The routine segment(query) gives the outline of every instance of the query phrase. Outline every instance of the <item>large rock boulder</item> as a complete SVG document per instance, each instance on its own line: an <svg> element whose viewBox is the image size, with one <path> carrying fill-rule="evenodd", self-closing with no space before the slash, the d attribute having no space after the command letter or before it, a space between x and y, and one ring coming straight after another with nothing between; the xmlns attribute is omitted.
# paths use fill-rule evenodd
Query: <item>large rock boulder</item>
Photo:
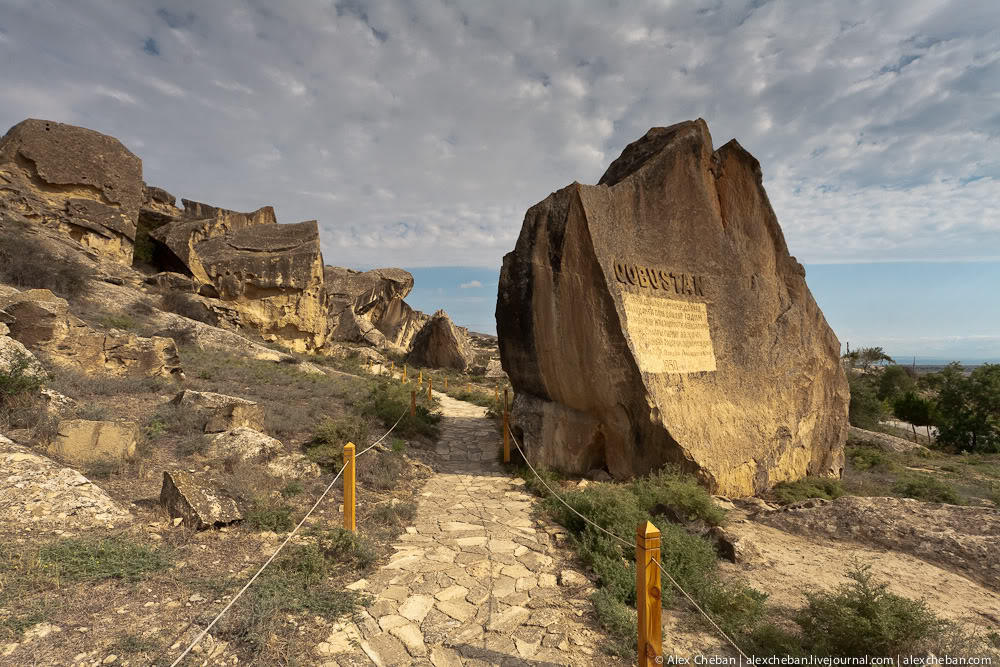
<svg viewBox="0 0 1000 667"><path fill-rule="evenodd" d="M79 465L103 461L120 462L134 455L140 433L137 424L133 422L94 421L80 419L60 420L57 433L48 446L48 454L70 463Z"/></svg>
<svg viewBox="0 0 1000 667"><path fill-rule="evenodd" d="M408 362L417 366L436 368L449 368L464 371L472 365L475 356L467 335L460 328L455 326L443 310L438 310L414 338L412 348L407 358Z"/></svg>
<svg viewBox="0 0 1000 667"><path fill-rule="evenodd" d="M256 462L269 460L283 451L283 446L280 441L254 429L240 426L218 434L213 439L209 449L209 455L213 457L238 460L244 462Z"/></svg>
<svg viewBox="0 0 1000 667"><path fill-rule="evenodd" d="M113 525L131 521L132 515L122 508L102 490L77 471L62 465L0 435L0 522L23 526L33 531L41 528L51 531Z"/></svg>
<svg viewBox="0 0 1000 667"><path fill-rule="evenodd" d="M258 430L263 428L264 416L263 411L257 403L248 399L210 392L200 392L192 390L182 390L170 402L180 409L199 413L205 421L203 427L204 433L218 433L243 427Z"/></svg>
<svg viewBox="0 0 1000 667"><path fill-rule="evenodd" d="M83 372L136 377L178 377L183 374L174 339L155 336L147 339L128 332L113 329L106 332L97 331L69 312L67 301L43 288L14 293L0 299L0 311L6 312L13 322L9 324L10 336L36 352L45 360L55 365L74 367Z"/></svg>
<svg viewBox="0 0 1000 667"><path fill-rule="evenodd" d="M706 122L700 120L654 129L624 150L595 187L573 183L528 210L515 249L503 259L496 314L501 358L515 390L514 421L532 461L578 473L605 467L618 478L645 473L671 461L697 474L712 491L729 496L750 495L806 474L840 475L847 424L848 387L839 359L839 343L807 288L802 267L790 254L763 187L759 163L734 140L714 152Z"/></svg>
<svg viewBox="0 0 1000 667"><path fill-rule="evenodd" d="M168 223L149 233L159 249L154 263L163 269L191 276L198 291L202 285L211 285L213 294L237 314L241 325L258 330L262 337L298 351L315 351L325 342L328 324L325 303L323 264L316 221L279 225L275 223L273 208L266 207L252 213L238 213L185 200L185 219Z"/></svg>
<svg viewBox="0 0 1000 667"><path fill-rule="evenodd" d="M182 471L165 471L160 496L160 503L172 518L179 518L186 527L197 530L224 526L242 519L242 514L235 500L214 487L210 482L201 479L190 473Z"/></svg>
<svg viewBox="0 0 1000 667"><path fill-rule="evenodd" d="M28 119L14 126L0 141L0 210L7 210L36 223L56 228L85 247L125 265L131 265L139 211L143 198L142 164L140 159L125 148L117 139L89 129L44 120Z"/></svg>
<svg viewBox="0 0 1000 667"><path fill-rule="evenodd" d="M380 348L388 347L400 350L408 349L413 337L427 320L427 316L411 308L404 300L414 286L413 276L405 270L394 268L384 268L361 272L341 267L325 266L324 279L330 325L330 339L334 341L365 343Z"/></svg>

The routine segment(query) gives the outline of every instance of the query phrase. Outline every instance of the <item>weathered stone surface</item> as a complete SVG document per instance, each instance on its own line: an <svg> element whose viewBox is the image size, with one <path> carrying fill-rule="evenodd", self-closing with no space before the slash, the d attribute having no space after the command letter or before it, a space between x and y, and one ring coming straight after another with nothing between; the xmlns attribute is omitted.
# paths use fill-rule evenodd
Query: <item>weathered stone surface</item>
<svg viewBox="0 0 1000 667"><path fill-rule="evenodd" d="M924 446L908 440L883 433L873 432L853 426L849 426L848 434L850 439L858 444L864 444L873 446L888 452L901 453L916 450L925 452L929 450Z"/></svg>
<svg viewBox="0 0 1000 667"><path fill-rule="evenodd" d="M73 366L86 373L101 373L122 376L146 377L159 376L169 377L182 375L182 370L176 344L172 339L159 337L145 338L120 330L96 331L68 311L68 303L48 290L35 288L0 298L0 309L12 315L15 321L9 325L11 336L36 352L45 360L61 366Z"/></svg>
<svg viewBox="0 0 1000 667"><path fill-rule="evenodd" d="M70 528L123 523L131 520L131 514L119 506L102 490L77 471L60 465L49 459L0 435L0 516L3 520L32 526L63 530Z"/></svg>
<svg viewBox="0 0 1000 667"><path fill-rule="evenodd" d="M274 458L266 463L267 474L280 478L302 479L319 477L321 473L319 466L302 453L294 453Z"/></svg>
<svg viewBox="0 0 1000 667"><path fill-rule="evenodd" d="M170 250L176 260L175 266L162 265L166 269L189 273L198 284L210 284L216 291L220 299L235 309L242 325L257 329L264 338L299 351L317 350L325 342L328 323L323 286L323 264L316 221L285 225L273 224L273 210L262 209L254 214L223 212L207 220L179 221L167 224L151 233L151 238ZM204 205L196 211L203 214Z"/></svg>
<svg viewBox="0 0 1000 667"><path fill-rule="evenodd" d="M415 284L412 275L404 270L395 268L384 268L361 272L341 267L325 266L324 271L324 282L328 305L330 337L332 341L363 342L379 348L408 349L412 338L427 319L426 315L414 310L403 300Z"/></svg>
<svg viewBox="0 0 1000 667"><path fill-rule="evenodd" d="M142 167L141 160L125 148L117 139L88 129L44 120L28 119L14 126L0 140L0 209L12 211L33 222L58 229L82 245L123 264L131 265L139 209L143 196Z"/></svg>
<svg viewBox="0 0 1000 667"><path fill-rule="evenodd" d="M182 471L165 471L160 496L160 503L168 512L171 517L180 518L185 526L198 530L225 525L243 519L235 501L190 473Z"/></svg>
<svg viewBox="0 0 1000 667"><path fill-rule="evenodd" d="M1000 510L993 508L959 506L900 498L844 496L835 500L813 499L797 502L774 511L761 511L751 516L752 520L801 535L834 539L849 540L909 554L943 568L959 572L996 591L1000 591L1000 565L994 556L1000 535Z"/></svg>
<svg viewBox="0 0 1000 667"><path fill-rule="evenodd" d="M9 374L15 364L24 366L22 372L29 377L42 378L47 376L45 370L32 353L22 344L18 341L5 335L0 335L0 372ZM0 324L5 329L7 325Z"/></svg>
<svg viewBox="0 0 1000 667"><path fill-rule="evenodd" d="M462 371L466 370L474 361L474 354L467 335L458 329L443 310L438 310L417 334L413 341L411 350L407 358L407 362L420 366L436 368L450 368Z"/></svg>
<svg viewBox="0 0 1000 667"><path fill-rule="evenodd" d="M221 433L213 438L210 448L210 455L222 458L235 458L241 461L261 461L270 459L283 451L282 443L278 440L251 428L243 426L239 426Z"/></svg>
<svg viewBox="0 0 1000 667"><path fill-rule="evenodd" d="M255 430L263 428L264 413L256 402L243 398L210 392L202 392L186 389L178 393L170 402L175 406L202 414L206 420L203 429L205 433L216 433L242 427Z"/></svg>
<svg viewBox="0 0 1000 667"><path fill-rule="evenodd" d="M515 389L514 424L531 461L577 473L604 467L621 479L674 462L698 474L713 491L732 496L749 495L806 474L840 475L847 427L848 385L839 361L839 344L806 286L803 267L790 255L763 187L759 163L733 140L714 153L707 125L700 120L652 130L627 148L595 187L573 183L528 210L515 250L504 258L496 312L502 362Z"/></svg>
<svg viewBox="0 0 1000 667"><path fill-rule="evenodd" d="M73 419L60 421L57 433L48 446L48 453L70 463L83 464L99 461L108 461L119 462L134 455L140 433L137 423L126 421L119 422Z"/></svg>

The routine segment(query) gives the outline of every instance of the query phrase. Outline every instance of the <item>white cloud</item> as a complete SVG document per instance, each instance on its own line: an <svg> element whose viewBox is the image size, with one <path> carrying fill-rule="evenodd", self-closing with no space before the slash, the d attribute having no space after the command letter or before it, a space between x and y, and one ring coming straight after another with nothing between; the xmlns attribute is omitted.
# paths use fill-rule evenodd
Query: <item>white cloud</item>
<svg viewBox="0 0 1000 667"><path fill-rule="evenodd" d="M0 126L34 116L80 124L123 138L141 138L145 180L184 197L244 210L272 203L282 222L319 219L327 262L353 265L496 266L516 240L526 208L574 180L593 183L626 145L654 126L703 116L719 145L736 136L762 163L765 183L792 252L803 262L984 258L1000 256L996 201L1000 200L1000 49L1000 3L858 0L852 3L722 2L699 14L697 4L653 1L559 6L522 0L496 6L471 0L436 0L412 6L383 0L360 3L246 3L234 8L217 3L176 0L166 12L141 3L116 6L65 1L21 4L4 16L5 91L0 100Z"/></svg>
<svg viewBox="0 0 1000 667"><path fill-rule="evenodd" d="M483 286L482 282L478 280L471 280L473 281L466 282L459 285L459 287L463 289L478 288L482 288Z"/></svg>

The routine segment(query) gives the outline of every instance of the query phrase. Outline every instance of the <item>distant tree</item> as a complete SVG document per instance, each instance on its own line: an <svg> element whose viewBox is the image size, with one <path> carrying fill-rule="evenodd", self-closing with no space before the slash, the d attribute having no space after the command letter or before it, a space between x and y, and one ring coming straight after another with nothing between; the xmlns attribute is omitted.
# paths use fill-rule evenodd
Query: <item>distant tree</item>
<svg viewBox="0 0 1000 667"><path fill-rule="evenodd" d="M861 373L848 372L848 380L850 389L849 420L851 425L868 430L875 430L886 415L885 404L878 398L872 377Z"/></svg>
<svg viewBox="0 0 1000 667"><path fill-rule="evenodd" d="M842 361L847 369L855 369L859 361L859 354L858 350L853 350L855 351L850 351L842 355Z"/></svg>
<svg viewBox="0 0 1000 667"><path fill-rule="evenodd" d="M891 404L900 396L912 390L915 386L915 381L911 369L900 365L892 365L883 369L880 376L877 394L880 399L887 401Z"/></svg>
<svg viewBox="0 0 1000 667"><path fill-rule="evenodd" d="M872 366L879 365L886 363L896 363L891 357L885 353L882 347L864 347L857 350L857 361L865 372L869 371Z"/></svg>
<svg viewBox="0 0 1000 667"><path fill-rule="evenodd" d="M1000 452L1000 364L986 364L975 369L966 377L959 362L952 362L940 373L937 403L938 408L937 423L939 430L938 442L962 450L985 452Z"/></svg>
<svg viewBox="0 0 1000 667"><path fill-rule="evenodd" d="M931 442L930 426L936 422L936 408L935 403L911 390L897 397L893 403L893 412L896 417L911 424L915 442L917 438L915 426L923 426L927 428L928 441Z"/></svg>

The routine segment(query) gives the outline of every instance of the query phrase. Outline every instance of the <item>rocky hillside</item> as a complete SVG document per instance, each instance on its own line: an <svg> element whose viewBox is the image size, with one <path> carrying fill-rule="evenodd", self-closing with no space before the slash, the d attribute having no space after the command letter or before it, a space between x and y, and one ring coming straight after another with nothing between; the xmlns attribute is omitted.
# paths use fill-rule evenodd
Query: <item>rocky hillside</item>
<svg viewBox="0 0 1000 667"><path fill-rule="evenodd" d="M13 127L0 141L0 230L9 258L5 270L8 282L27 286L31 281L28 259L78 266L79 274L138 291L129 301L153 295L160 297L156 307L229 331L244 332L292 351L329 355L342 354L341 343L359 343L384 353L405 356L418 332L430 318L403 301L414 285L413 276L401 269L389 268L363 272L324 264L316 220L280 225L270 205L247 214L182 198L179 208L173 195L143 181L141 160L116 139L87 129L49 121L28 119ZM458 345L467 345L468 330L462 330Z"/></svg>

